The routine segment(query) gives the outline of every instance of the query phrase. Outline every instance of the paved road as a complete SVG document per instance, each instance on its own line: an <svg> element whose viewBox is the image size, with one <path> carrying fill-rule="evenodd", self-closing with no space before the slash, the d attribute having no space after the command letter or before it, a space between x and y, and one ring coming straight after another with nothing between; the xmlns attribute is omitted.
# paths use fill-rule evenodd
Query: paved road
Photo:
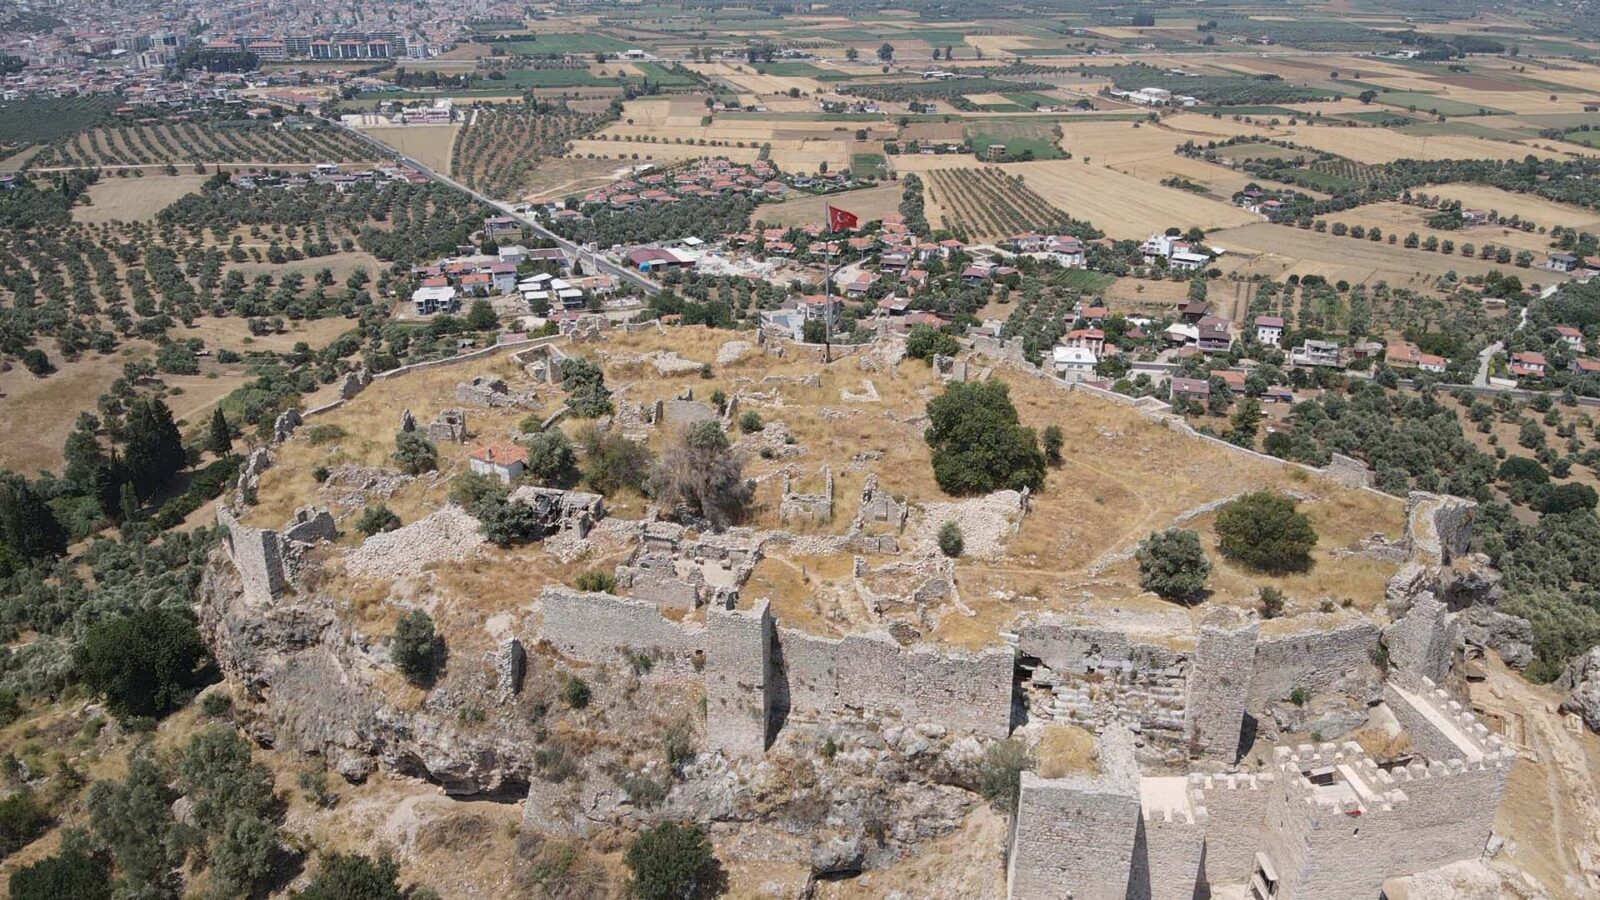
<svg viewBox="0 0 1600 900"><path fill-rule="evenodd" d="M1489 369L1492 357L1503 349L1503 343L1497 341L1485 347L1478 355L1478 368L1472 384L1476 387L1485 388L1489 387Z"/></svg>
<svg viewBox="0 0 1600 900"><path fill-rule="evenodd" d="M542 226L532 217L517 213L511 206L488 197L468 187L358 130L336 122L335 126L382 151L385 156L392 156L435 181L465 193L482 203L498 210L505 215L516 219L532 232L553 242L576 259L585 252L581 247ZM661 285L636 270L615 263L601 256L592 253L587 255L599 271L636 286L647 296L658 294L662 289Z"/></svg>

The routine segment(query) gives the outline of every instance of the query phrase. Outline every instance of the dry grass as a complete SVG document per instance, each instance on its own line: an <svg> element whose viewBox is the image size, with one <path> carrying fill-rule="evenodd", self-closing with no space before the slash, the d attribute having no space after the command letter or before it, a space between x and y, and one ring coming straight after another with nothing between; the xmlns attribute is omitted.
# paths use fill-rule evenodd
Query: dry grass
<svg viewBox="0 0 1600 900"><path fill-rule="evenodd" d="M1038 765L1037 772L1040 777L1050 779L1074 775L1092 775L1098 773L1097 741L1094 735L1081 727L1069 725L1050 725L1045 728L1034 750Z"/></svg>
<svg viewBox="0 0 1600 900"><path fill-rule="evenodd" d="M886 184L878 187L821 197L797 196L781 203L760 208L755 218L771 225L793 225L822 224L825 218L824 206L833 205L857 213L863 222L879 219L898 212L902 189L898 184Z"/></svg>
<svg viewBox="0 0 1600 900"><path fill-rule="evenodd" d="M158 212L184 195L198 190L209 175L181 174L176 176L149 176L141 178L104 177L87 191L90 204L74 207L72 214L74 221L91 224L103 223L117 220L129 222L150 220Z"/></svg>
<svg viewBox="0 0 1600 900"><path fill-rule="evenodd" d="M360 129L363 133L436 170L447 174L451 173L452 147L460 125L408 125L393 127L376 127Z"/></svg>
<svg viewBox="0 0 1600 900"><path fill-rule="evenodd" d="M1254 224L1224 230L1210 235L1207 243L1229 251L1220 261L1221 268L1246 276L1259 274L1279 278L1292 274L1325 276L1329 281L1346 280L1354 284L1385 279L1392 286L1426 290L1443 274L1453 270L1462 276L1482 274L1497 266L1491 261L1405 248L1399 245L1340 236L1258 221Z"/></svg>

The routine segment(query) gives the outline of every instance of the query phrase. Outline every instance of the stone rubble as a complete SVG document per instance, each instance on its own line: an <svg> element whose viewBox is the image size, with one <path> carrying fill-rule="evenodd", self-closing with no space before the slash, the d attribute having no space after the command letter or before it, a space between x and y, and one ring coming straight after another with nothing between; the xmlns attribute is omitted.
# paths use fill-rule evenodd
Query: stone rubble
<svg viewBox="0 0 1600 900"><path fill-rule="evenodd" d="M354 574L372 577L395 577L420 574L427 566L438 562L463 560L476 554L484 541L478 520L458 506L449 505L415 522L390 532L374 535L345 557L346 569Z"/></svg>

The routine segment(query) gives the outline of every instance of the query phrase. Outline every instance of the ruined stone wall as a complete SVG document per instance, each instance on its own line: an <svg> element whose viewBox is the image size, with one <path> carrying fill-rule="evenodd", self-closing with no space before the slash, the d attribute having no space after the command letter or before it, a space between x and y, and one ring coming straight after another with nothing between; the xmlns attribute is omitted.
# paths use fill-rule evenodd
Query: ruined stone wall
<svg viewBox="0 0 1600 900"><path fill-rule="evenodd" d="M924 646L906 651L884 634L849 635L839 641L780 627L777 636L782 664L780 693L790 713L817 717L851 707L879 714L896 714L905 722L935 722L948 728L1003 738L1009 731L1014 663L1011 650L996 647L971 656Z"/></svg>
<svg viewBox="0 0 1600 900"><path fill-rule="evenodd" d="M1196 773L1189 776L1197 812L1204 811L1206 832L1205 873L1210 884L1241 884L1247 882L1255 862L1255 854L1262 844L1269 799L1273 791L1275 777L1270 773L1209 775Z"/></svg>
<svg viewBox="0 0 1600 900"><path fill-rule="evenodd" d="M1343 454L1333 453L1327 466L1321 470L1324 476L1335 482L1350 488L1359 488L1370 487L1374 482L1374 473L1361 461Z"/></svg>
<svg viewBox="0 0 1600 900"><path fill-rule="evenodd" d="M1137 768L1130 733L1119 726L1107 730L1099 737L1099 774L1045 780L1030 772L1023 772L1008 864L1008 900L1127 900L1141 813Z"/></svg>
<svg viewBox="0 0 1600 900"><path fill-rule="evenodd" d="M771 663L770 656L773 634L773 621L766 601L761 601L753 611L726 610L714 606L707 609L707 636L704 675L705 680L708 747L733 755L759 755L765 751L772 703Z"/></svg>
<svg viewBox="0 0 1600 900"><path fill-rule="evenodd" d="M1473 859L1482 854L1490 837L1512 764L1510 759L1498 758L1475 765L1456 760L1398 768L1389 773L1393 787L1405 793L1406 801L1391 810L1370 818L1376 852L1383 870L1391 876L1426 871L1455 861Z"/></svg>
<svg viewBox="0 0 1600 900"><path fill-rule="evenodd" d="M1248 690L1253 680L1260 625L1254 620L1237 621L1218 614L1202 622L1195 652L1190 664L1186 686L1186 714L1190 747L1201 754L1231 763L1238 759Z"/></svg>
<svg viewBox="0 0 1600 900"><path fill-rule="evenodd" d="M240 523L222 504L217 507L217 523L228 530L225 545L241 579L244 596L251 601L265 602L281 595L287 587L282 538L275 530L253 528Z"/></svg>
<svg viewBox="0 0 1600 900"><path fill-rule="evenodd" d="M1320 804L1312 799L1312 785L1297 771L1287 771L1273 785L1266 819L1274 826L1263 831L1263 849L1278 877L1277 896L1288 898L1316 898L1320 900L1372 900L1380 895L1385 876L1372 854L1373 830L1365 815L1351 815L1343 809Z"/></svg>
<svg viewBox="0 0 1600 900"><path fill-rule="evenodd" d="M1476 514L1477 503L1459 498L1414 491L1407 496L1406 537L1414 558L1419 558L1429 565L1447 565L1455 558L1466 555L1469 550L1472 522Z"/></svg>
<svg viewBox="0 0 1600 900"><path fill-rule="evenodd" d="M1018 649L1025 656L1037 657L1042 664L1025 688L1030 714L1038 718L1078 723L1098 732L1113 721L1138 725L1146 738L1180 745L1186 738L1185 716L1186 679L1191 663L1190 654L1161 645L1136 641L1119 630L1058 623L1042 623L1019 628Z"/></svg>
<svg viewBox="0 0 1600 900"><path fill-rule="evenodd" d="M1460 637L1459 630L1449 615L1447 607L1430 593L1424 593L1413 601L1411 608L1402 616L1384 629L1384 645L1388 648L1390 665L1393 670L1441 682L1449 672Z"/></svg>
<svg viewBox="0 0 1600 900"><path fill-rule="evenodd" d="M1347 674L1359 672L1376 673L1375 658L1380 632L1375 624L1362 619L1324 630L1316 629L1283 634L1263 634L1257 643L1255 663L1248 696L1250 710L1258 711L1273 703L1286 700L1297 687L1307 689L1314 695L1331 690Z"/></svg>
<svg viewBox="0 0 1600 900"><path fill-rule="evenodd" d="M621 661L628 650L651 654L655 659L654 670L683 674L694 670L694 660L705 648L705 628L683 626L663 618L655 605L647 602L603 593L584 593L553 585L542 592L543 622L538 635L564 656L587 662Z"/></svg>

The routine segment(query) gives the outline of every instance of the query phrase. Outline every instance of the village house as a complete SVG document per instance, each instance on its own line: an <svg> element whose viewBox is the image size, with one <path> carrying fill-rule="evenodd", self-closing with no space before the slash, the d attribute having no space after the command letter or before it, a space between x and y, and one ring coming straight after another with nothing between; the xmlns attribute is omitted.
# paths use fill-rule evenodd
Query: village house
<svg viewBox="0 0 1600 900"><path fill-rule="evenodd" d="M495 477L504 483L511 484L520 478L527 465L529 457L527 449L510 441L499 440L490 442L473 450L469 457L470 468L473 473Z"/></svg>
<svg viewBox="0 0 1600 900"><path fill-rule="evenodd" d="M1227 352L1231 348L1232 338L1229 329L1229 324L1226 320L1211 316L1207 316L1199 321L1196 326L1198 330L1197 345L1201 351L1209 353Z"/></svg>
<svg viewBox="0 0 1600 900"><path fill-rule="evenodd" d="M1291 350L1290 361L1292 365L1306 367L1341 367L1343 363L1340 345L1335 342L1312 339L1307 339L1299 346Z"/></svg>
<svg viewBox="0 0 1600 900"><path fill-rule="evenodd" d="M1261 315L1257 317L1254 322L1257 342L1273 346L1279 346L1284 331L1285 321L1282 317Z"/></svg>
<svg viewBox="0 0 1600 900"><path fill-rule="evenodd" d="M1547 364L1546 357L1541 353L1530 351L1512 353L1509 365L1509 370L1512 375L1519 378L1541 378L1546 374Z"/></svg>
<svg viewBox="0 0 1600 900"><path fill-rule="evenodd" d="M1106 339L1105 333L1097 328L1079 328L1068 332L1061 341L1062 346L1087 349L1097 357L1103 355L1105 351Z"/></svg>
<svg viewBox="0 0 1600 900"><path fill-rule="evenodd" d="M1205 404L1210 398L1210 385L1207 380L1182 377L1171 378L1169 398L1173 403L1182 400L1189 400Z"/></svg>
<svg viewBox="0 0 1600 900"><path fill-rule="evenodd" d="M1573 372L1579 375L1593 375L1600 374L1600 359L1596 359L1585 357L1575 357L1569 364L1569 369Z"/></svg>
<svg viewBox="0 0 1600 900"><path fill-rule="evenodd" d="M1056 346L1053 351L1053 364L1056 376L1071 381L1082 381L1092 378L1098 361L1096 353L1083 346Z"/></svg>
<svg viewBox="0 0 1600 900"><path fill-rule="evenodd" d="M1572 326L1558 325L1555 330L1562 341L1576 353L1585 353L1585 343L1582 331Z"/></svg>
<svg viewBox="0 0 1600 900"><path fill-rule="evenodd" d="M1420 366L1422 353L1415 343L1401 340L1391 340L1386 344L1385 355L1385 361L1390 368L1403 369L1414 369Z"/></svg>
<svg viewBox="0 0 1600 900"><path fill-rule="evenodd" d="M1548 256L1543 266L1548 270L1565 273L1574 271L1578 267L1579 261L1574 255L1563 253L1555 253Z"/></svg>
<svg viewBox="0 0 1600 900"><path fill-rule="evenodd" d="M1420 371L1431 374L1446 374L1448 367L1448 358L1436 355L1424 353L1419 355L1418 366Z"/></svg>

